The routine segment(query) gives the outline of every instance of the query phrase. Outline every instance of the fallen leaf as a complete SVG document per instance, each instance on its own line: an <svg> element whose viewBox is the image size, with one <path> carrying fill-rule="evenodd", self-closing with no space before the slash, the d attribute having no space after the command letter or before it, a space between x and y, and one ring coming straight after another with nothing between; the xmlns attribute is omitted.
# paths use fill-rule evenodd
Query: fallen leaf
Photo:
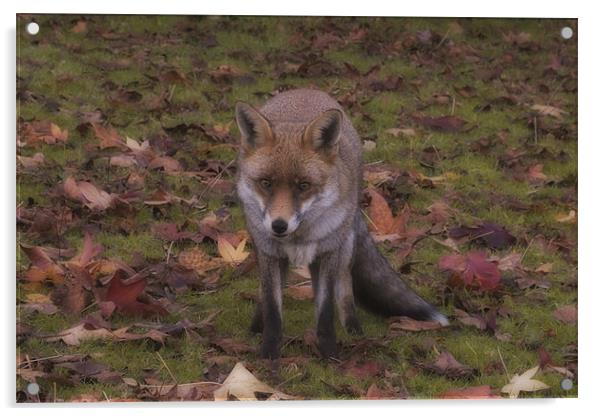
<svg viewBox="0 0 602 416"><path fill-rule="evenodd" d="M242 262L247 258L250 253L245 250L246 238L241 241L236 248L222 235L217 236L218 252L227 263L234 264L238 264Z"/></svg>
<svg viewBox="0 0 602 416"><path fill-rule="evenodd" d="M480 242L493 249L504 249L516 242L516 238L507 231L503 226L492 223L484 223L475 227L462 226L450 229L448 232L449 237L455 239L459 239L464 237L468 237L472 240Z"/></svg>
<svg viewBox="0 0 602 416"><path fill-rule="evenodd" d="M313 299L313 290L311 285L303 285L299 286L290 286L285 289L284 293L288 296L294 299L301 300Z"/></svg>
<svg viewBox="0 0 602 416"><path fill-rule="evenodd" d="M366 393L361 399L374 400L381 400L402 399L406 399L403 395L391 388L387 388L381 389L375 384L371 384Z"/></svg>
<svg viewBox="0 0 602 416"><path fill-rule="evenodd" d="M115 272L112 278L105 296L102 300L105 302L110 302L114 303L117 311L129 315L165 315L168 313L162 306L155 304L149 304L140 302L138 298L143 292L146 285L146 279L142 278L126 285L121 278L127 277L127 273L124 270L120 269Z"/></svg>
<svg viewBox="0 0 602 416"><path fill-rule="evenodd" d="M426 370L452 379L463 378L471 378L478 374L477 370L460 363L454 358L452 354L447 351L442 351L434 362L430 363L417 363L418 367L422 368Z"/></svg>
<svg viewBox="0 0 602 416"><path fill-rule="evenodd" d="M37 167L45 163L45 159L44 154L40 153L36 153L33 157L19 156L17 156L18 161L20 162L23 167L28 169Z"/></svg>
<svg viewBox="0 0 602 416"><path fill-rule="evenodd" d="M54 342L62 340L66 345L78 346L83 341L102 339L112 339L114 337L111 331L105 328L101 328L89 329L89 326L85 323L80 323L71 328L60 332L54 336L46 338L47 341Z"/></svg>
<svg viewBox="0 0 602 416"><path fill-rule="evenodd" d="M566 324L575 324L577 321L577 309L575 305L566 305L555 310L553 313L554 318Z"/></svg>
<svg viewBox="0 0 602 416"><path fill-rule="evenodd" d="M562 119L565 114L569 114L566 111L559 108L547 105L534 104L530 108L543 116L550 116L558 119Z"/></svg>
<svg viewBox="0 0 602 416"><path fill-rule="evenodd" d="M182 266L195 271L200 275L205 275L208 271L216 269L223 265L223 261L218 258L213 258L209 256L201 249L197 247L193 247L192 249L182 252L178 255L178 261Z"/></svg>
<svg viewBox="0 0 602 416"><path fill-rule="evenodd" d="M481 386L477 386L459 389L453 389L442 393L437 397L444 399L496 399L502 397L493 393L491 387L487 385L483 385Z"/></svg>
<svg viewBox="0 0 602 416"><path fill-rule="evenodd" d="M259 397L266 397L266 400L289 400L298 399L298 397L288 395L274 389L255 378L252 373L248 371L242 363L238 362L223 383L222 386L213 392L215 401L224 401L234 399L244 401L252 401L259 400Z"/></svg>
<svg viewBox="0 0 602 416"><path fill-rule="evenodd" d="M570 224L576 223L577 215L575 210L570 210L568 214L564 215L565 214L560 214L556 216L555 217L556 221L562 223L572 223Z"/></svg>
<svg viewBox="0 0 602 416"><path fill-rule="evenodd" d="M466 121L462 119L455 116L449 116L435 117L425 116L418 114L413 114L412 117L415 121L424 126L431 129L446 132L458 132L466 125Z"/></svg>
<svg viewBox="0 0 602 416"><path fill-rule="evenodd" d="M530 392L544 390L550 388L549 386L542 382L531 378L539 371L539 365L519 375L514 375L510 381L510 383L501 388L501 392L509 395L510 398L518 398L521 391Z"/></svg>
<svg viewBox="0 0 602 416"><path fill-rule="evenodd" d="M125 149L126 147L125 143L123 139L115 129L111 126L107 126L105 127L100 124L96 123L91 123L94 133L96 137L100 142L99 147L103 149L115 147Z"/></svg>
<svg viewBox="0 0 602 416"><path fill-rule="evenodd" d="M24 123L20 135L26 145L35 145L39 143L51 144L62 143L66 142L68 138L68 130L63 130L54 123L47 121L35 121L30 123Z"/></svg>
<svg viewBox="0 0 602 416"><path fill-rule="evenodd" d="M487 326L485 319L482 317L470 314L460 309L455 310L456 319L465 325L473 326L481 330L485 330Z"/></svg>
<svg viewBox="0 0 602 416"><path fill-rule="evenodd" d="M397 317L390 318L389 333L392 335L396 335L403 334L403 331L409 331L414 332L432 330L443 328L443 326L440 322L432 321L421 321L415 320L408 317L403 316Z"/></svg>
<svg viewBox="0 0 602 416"><path fill-rule="evenodd" d="M374 189L371 188L367 191L371 198L371 201L367 211L369 218L370 218L369 225L372 230L377 232L378 234L385 235L395 234L400 235L404 234L406 230L406 223L409 216L409 209L404 208L404 210L398 216L394 216L386 201L382 195Z"/></svg>
<svg viewBox="0 0 602 416"><path fill-rule="evenodd" d="M458 277L463 284L469 287L475 287L484 290L492 290L496 289L501 279L501 274L495 262L489 261L485 252L471 252L466 255L455 254L441 257L439 261L439 268L454 272L452 277Z"/></svg>
<svg viewBox="0 0 602 416"><path fill-rule="evenodd" d="M68 177L63 184L63 188L67 196L82 203L90 209L102 211L107 209L112 206L115 200L115 196L106 192L103 190L98 188L91 183L83 181L78 182L72 177Z"/></svg>

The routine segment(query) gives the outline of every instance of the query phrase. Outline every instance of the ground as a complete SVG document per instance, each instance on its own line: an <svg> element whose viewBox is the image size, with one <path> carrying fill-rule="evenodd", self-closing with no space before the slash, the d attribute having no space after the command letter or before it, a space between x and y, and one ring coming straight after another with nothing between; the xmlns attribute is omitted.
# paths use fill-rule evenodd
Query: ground
<svg viewBox="0 0 602 416"><path fill-rule="evenodd" d="M115 400L147 397L125 377L139 384L221 382L239 360L261 380L289 394L310 399L360 398L375 384L384 397L434 398L454 389L489 385L496 396L510 378L540 364L536 378L551 387L519 397L573 397L577 395L577 324L570 314L577 302L577 146L576 35L567 40L560 36L561 27L577 29L575 20L501 19L335 18L23 15L18 18L18 105L17 245L41 248L62 271L60 279L30 277L31 257L19 249L17 261L18 373L34 369L44 374L17 376L17 399L26 401ZM180 261L183 253L197 247L209 258L221 258L215 242L216 234L235 244L243 240L244 219L233 189L238 133L232 116L237 99L258 106L276 92L297 87L319 88L339 99L365 143L366 185L384 197L385 208L407 216L397 238L378 245L416 290L452 318L451 327L417 331L392 331L388 320L361 310L366 340L348 337L337 322L342 362L320 360L311 350L312 301L305 296L285 296L285 358L275 373L255 353L261 337L248 333L258 282L251 256L240 266L224 264L179 286L166 278L167 268L147 277L146 302L157 302L165 313L140 316L121 310L103 315L111 330L136 324L198 323L217 311L214 321L197 331L201 336L171 335L162 343L148 339L120 342L110 339L86 340L75 346L47 338L75 325L91 314L98 316L112 274L89 270L90 264L66 265L83 247L86 234L105 249L94 258L124 263L137 272ZM444 267L446 257L484 252L488 269L502 278L487 291L478 282L467 288L465 269ZM52 357L79 354L120 376L110 382L78 369L63 367ZM445 350L471 370L458 376L444 369L438 373L427 368ZM492 242L470 233L483 223L504 227L484 234L501 238ZM23 25L33 19L41 25L38 36L27 35ZM150 150L133 151L125 139L150 142ZM460 320L457 308L474 316L478 328ZM26 394L26 385L34 379L42 387L39 395ZM69 290L84 272L87 283L78 293ZM374 212L374 199L367 193L362 204L367 213ZM571 390L560 388L565 377L575 382ZM45 313L24 305L46 304ZM156 224L176 225L163 233ZM43 153L43 163L28 158ZM419 230L414 240L408 230Z"/></svg>

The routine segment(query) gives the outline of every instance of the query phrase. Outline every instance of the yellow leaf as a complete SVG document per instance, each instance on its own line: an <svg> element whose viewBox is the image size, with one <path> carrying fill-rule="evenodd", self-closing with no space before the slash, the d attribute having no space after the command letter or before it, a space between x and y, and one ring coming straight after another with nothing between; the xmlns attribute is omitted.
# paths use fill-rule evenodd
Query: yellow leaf
<svg viewBox="0 0 602 416"><path fill-rule="evenodd" d="M240 263L246 259L250 252L245 251L245 245L247 240L243 239L236 248L225 238L221 236L218 236L218 252L227 263L236 264Z"/></svg>
<svg viewBox="0 0 602 416"><path fill-rule="evenodd" d="M551 388L547 385L540 381L531 378L539 371L539 366L535 367L530 369L520 375L514 375L509 383L502 388L501 392L508 394L510 398L518 398L521 391L532 392Z"/></svg>

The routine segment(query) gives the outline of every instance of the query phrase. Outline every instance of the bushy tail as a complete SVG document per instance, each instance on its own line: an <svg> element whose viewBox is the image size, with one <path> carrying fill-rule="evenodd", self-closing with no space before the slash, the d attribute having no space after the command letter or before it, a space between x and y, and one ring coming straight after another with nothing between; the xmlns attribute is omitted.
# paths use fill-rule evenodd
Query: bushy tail
<svg viewBox="0 0 602 416"><path fill-rule="evenodd" d="M353 289L355 298L359 304L374 312L387 316L406 316L419 320L434 320L448 326L448 319L434 307L419 296L403 281L390 265L386 258L379 252L370 234L359 209L355 219L356 243L352 269Z"/></svg>

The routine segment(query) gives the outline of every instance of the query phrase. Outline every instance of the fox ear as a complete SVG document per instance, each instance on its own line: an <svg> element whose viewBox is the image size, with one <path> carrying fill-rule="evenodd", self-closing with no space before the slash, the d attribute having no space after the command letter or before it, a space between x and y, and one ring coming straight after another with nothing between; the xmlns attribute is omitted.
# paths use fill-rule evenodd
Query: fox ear
<svg viewBox="0 0 602 416"><path fill-rule="evenodd" d="M269 121L264 117L257 110L247 103L241 102L237 102L235 108L235 116L237 124L241 134L241 144L244 150L250 150L264 145L272 140L272 130Z"/></svg>
<svg viewBox="0 0 602 416"><path fill-rule="evenodd" d="M305 129L303 139L304 143L310 146L315 150L319 152L324 152L329 155L335 154L338 149L338 143L341 131L342 117L342 112L337 109L332 109L324 112L310 123Z"/></svg>

